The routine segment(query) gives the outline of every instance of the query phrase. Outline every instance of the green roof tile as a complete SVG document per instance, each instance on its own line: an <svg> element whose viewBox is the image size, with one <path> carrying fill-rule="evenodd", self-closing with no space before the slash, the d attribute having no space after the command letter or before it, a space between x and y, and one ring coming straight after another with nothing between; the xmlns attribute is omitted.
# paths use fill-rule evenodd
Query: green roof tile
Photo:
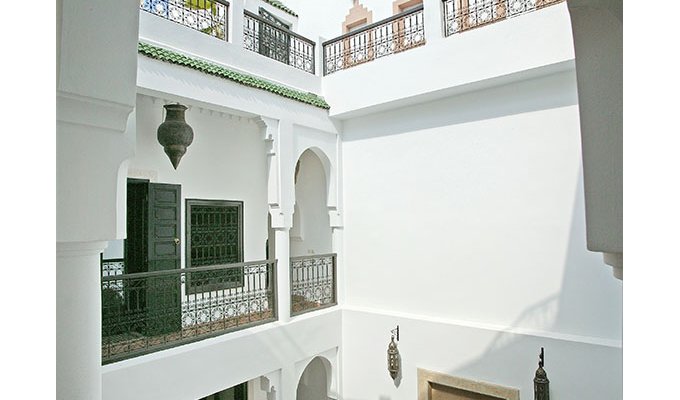
<svg viewBox="0 0 680 400"><path fill-rule="evenodd" d="M299 15L292 10L279 1L277 0L262 0L269 4L284 11L285 12L296 17Z"/></svg>
<svg viewBox="0 0 680 400"><path fill-rule="evenodd" d="M324 109L329 109L330 107L326 101L321 97L313 93L301 91L283 86L258 77L234 71L217 64L194 58L169 50L151 45L140 41L138 45L138 50L140 54L159 60L175 64L187 66L193 69L212 75L218 76L248 86L268 91L275 94Z"/></svg>

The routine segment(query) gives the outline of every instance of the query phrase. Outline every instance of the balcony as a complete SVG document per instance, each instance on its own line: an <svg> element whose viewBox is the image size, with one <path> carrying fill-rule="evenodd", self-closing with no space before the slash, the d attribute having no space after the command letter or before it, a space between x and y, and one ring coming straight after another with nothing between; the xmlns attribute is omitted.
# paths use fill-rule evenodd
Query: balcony
<svg viewBox="0 0 680 400"><path fill-rule="evenodd" d="M315 74L315 44L314 42L283 27L277 26L263 18L246 10L244 13L244 24L243 28L244 48L259 54L283 63L311 74Z"/></svg>
<svg viewBox="0 0 680 400"><path fill-rule="evenodd" d="M378 59L373 54L377 49L370 44L383 34L366 35L352 40L364 42L353 46L364 53L355 56L351 40L356 31L324 43L324 74L322 84L324 97L331 106L329 113L331 117L343 120L360 117L373 113L405 108L426 101L432 101L498 85L573 70L574 57L569 14L566 4L563 0L542 1L536 0L483 1L477 0L476 4L495 4L495 8L474 8L456 8L457 5L473 3L473 0L449 0L441 2L426 2L424 13L424 40L405 48L414 51L400 51L398 55ZM463 18L466 14L469 19L463 30ZM366 81L370 79L370 90L366 90Z"/></svg>
<svg viewBox="0 0 680 400"><path fill-rule="evenodd" d="M337 304L337 254L332 254L296 257L291 257L290 261L291 287L291 315L293 316L320 309L333 306Z"/></svg>
<svg viewBox="0 0 680 400"><path fill-rule="evenodd" d="M468 30L486 25L520 15L562 2L563 0L447 0L443 1L444 35L448 36Z"/></svg>
<svg viewBox="0 0 680 400"><path fill-rule="evenodd" d="M229 4L221 0L140 0L140 9L152 14L172 21L226 41L228 37L228 25L227 27Z"/></svg>
<svg viewBox="0 0 680 400"><path fill-rule="evenodd" d="M124 259L102 260L102 362L105 364L188 343L277 320L276 309L276 260L271 260L141 273L125 274Z"/></svg>
<svg viewBox="0 0 680 400"><path fill-rule="evenodd" d="M106 364L193 342L277 320L276 260L267 260L243 263L141 273L125 273L125 261L121 259L102 260L102 363ZM291 297L291 315L294 316L337 305L337 254L328 254L290 258Z"/></svg>
<svg viewBox="0 0 680 400"><path fill-rule="evenodd" d="M324 75L328 75L338 71L362 64L379 58L414 48L425 44L423 5L375 23L366 26L323 43L323 55Z"/></svg>

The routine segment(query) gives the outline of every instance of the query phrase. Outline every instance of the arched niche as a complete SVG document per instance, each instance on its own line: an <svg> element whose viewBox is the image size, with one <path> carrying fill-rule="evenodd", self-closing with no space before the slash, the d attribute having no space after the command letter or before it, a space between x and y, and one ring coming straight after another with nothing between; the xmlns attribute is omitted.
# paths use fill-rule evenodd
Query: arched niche
<svg viewBox="0 0 680 400"><path fill-rule="evenodd" d="M323 149L317 146L310 146L298 150L296 159L299 163L300 157L306 152L311 152L316 155L321 163L325 175L326 185L326 203L329 208L335 208L337 204L337 188L336 181L337 167L335 164L334 158L329 157L329 148ZM298 170L298 166L296 164L296 171Z"/></svg>
<svg viewBox="0 0 680 400"><path fill-rule="evenodd" d="M290 251L291 257L319 254L326 254L332 252L332 234L328 211L328 194L330 167L330 162L323 152L309 148L301 153L297 162L294 179L295 185L295 199L293 221L291 232Z"/></svg>
<svg viewBox="0 0 680 400"><path fill-rule="evenodd" d="M325 400L330 399L329 394L331 389L332 375L332 366L329 360L324 357L318 356L312 359L307 365L301 375L298 382L296 394L296 400Z"/></svg>

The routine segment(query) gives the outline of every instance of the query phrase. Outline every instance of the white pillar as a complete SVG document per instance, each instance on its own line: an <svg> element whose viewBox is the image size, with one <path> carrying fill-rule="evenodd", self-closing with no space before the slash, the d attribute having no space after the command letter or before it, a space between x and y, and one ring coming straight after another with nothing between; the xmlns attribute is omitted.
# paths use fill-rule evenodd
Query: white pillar
<svg viewBox="0 0 680 400"><path fill-rule="evenodd" d="M100 254L107 245L103 240L93 242L58 242L56 258L56 390L58 400L97 400L102 398L101 363L101 287Z"/></svg>
<svg viewBox="0 0 680 400"><path fill-rule="evenodd" d="M291 312L290 283L290 229L292 225L292 218L294 199L294 185L293 181L294 165L292 161L293 135L292 123L288 121L281 121L261 116L257 121L262 130L264 139L267 143L268 169L268 195L269 211L271 218L271 227L275 232L275 249L274 254L277 261L277 311L279 321L284 323L289 321Z"/></svg>
<svg viewBox="0 0 680 400"><path fill-rule="evenodd" d="M244 0L238 0L230 2L229 18L230 32L231 30L228 40L236 46L243 47L244 39Z"/></svg>
<svg viewBox="0 0 680 400"><path fill-rule="evenodd" d="M283 400L297 400L297 388L299 381L296 375L296 370L294 362L293 364L287 365L282 368L281 379L281 387L282 391L280 399Z"/></svg>
<svg viewBox="0 0 680 400"><path fill-rule="evenodd" d="M289 239L289 227L275 228L275 254L277 261L277 306L278 320L284 323L289 321L291 317L290 274Z"/></svg>
<svg viewBox="0 0 680 400"><path fill-rule="evenodd" d="M345 297L345 289L344 280L340 277L344 277L343 260L344 262L343 251L343 230L341 226L332 226L332 245L333 247L332 251L336 254L335 276L336 282L335 281L336 289L336 300L338 304L343 304Z"/></svg>
<svg viewBox="0 0 680 400"><path fill-rule="evenodd" d="M587 237L587 249L603 253L605 263L612 266L615 278L622 279L623 273L623 176L622 171L623 135L623 67L623 38L622 5L620 1L616 2L600 0L567 0L573 32L582 145Z"/></svg>
<svg viewBox="0 0 680 400"><path fill-rule="evenodd" d="M424 11L423 9L425 37L427 45L433 45L443 40L444 40L443 27L443 9L441 0L423 0Z"/></svg>

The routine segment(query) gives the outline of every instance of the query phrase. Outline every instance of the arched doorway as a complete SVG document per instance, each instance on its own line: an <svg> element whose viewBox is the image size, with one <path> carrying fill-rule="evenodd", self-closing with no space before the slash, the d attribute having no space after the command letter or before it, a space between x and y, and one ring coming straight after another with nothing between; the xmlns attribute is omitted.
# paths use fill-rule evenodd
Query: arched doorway
<svg viewBox="0 0 680 400"><path fill-rule="evenodd" d="M332 253L332 235L327 204L327 179L325 169L320 159L312 150L308 149L302 153L296 165L295 178L295 202L293 218L293 225L290 232L290 257L296 257Z"/></svg>

